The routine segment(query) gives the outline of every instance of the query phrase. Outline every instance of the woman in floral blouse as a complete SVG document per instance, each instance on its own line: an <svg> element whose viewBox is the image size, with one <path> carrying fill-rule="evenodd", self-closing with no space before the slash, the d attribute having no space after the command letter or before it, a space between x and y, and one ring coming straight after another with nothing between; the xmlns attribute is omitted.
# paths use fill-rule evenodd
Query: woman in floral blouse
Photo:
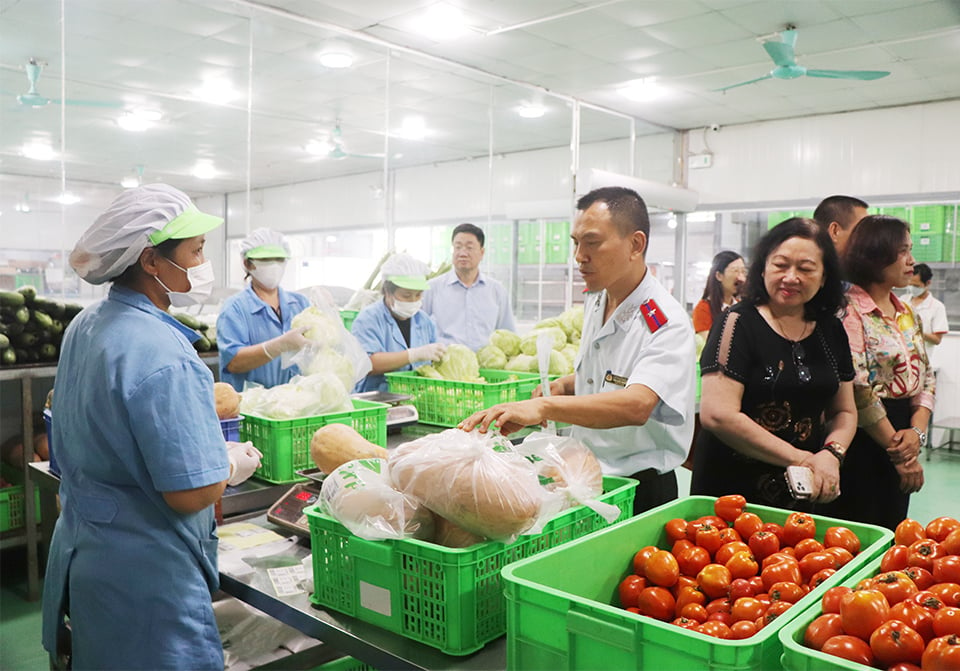
<svg viewBox="0 0 960 671"><path fill-rule="evenodd" d="M848 306L843 321L852 352L855 371L854 394L858 415L858 429L841 470L841 496L824 512L845 519L895 528L907 515L910 494L922 488L924 478L918 455L925 437L934 401L935 379L926 354L919 323L909 305L902 303L892 290L907 285L913 274L914 263L909 226L898 218L873 214L862 219L848 240L843 261L851 285L847 292Z"/></svg>

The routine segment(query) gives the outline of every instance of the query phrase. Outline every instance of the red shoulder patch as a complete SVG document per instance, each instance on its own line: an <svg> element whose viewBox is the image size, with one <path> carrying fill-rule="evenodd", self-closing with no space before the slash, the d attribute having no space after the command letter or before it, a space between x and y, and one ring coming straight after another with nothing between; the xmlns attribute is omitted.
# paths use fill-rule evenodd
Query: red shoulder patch
<svg viewBox="0 0 960 671"><path fill-rule="evenodd" d="M640 309L642 315L652 334L668 322L668 319L653 299L651 299L641 304Z"/></svg>

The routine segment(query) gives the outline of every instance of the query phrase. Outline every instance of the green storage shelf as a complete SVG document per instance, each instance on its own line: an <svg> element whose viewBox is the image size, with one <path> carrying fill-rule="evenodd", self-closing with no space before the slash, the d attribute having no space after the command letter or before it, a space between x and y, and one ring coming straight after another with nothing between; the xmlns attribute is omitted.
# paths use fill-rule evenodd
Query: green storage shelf
<svg viewBox="0 0 960 671"><path fill-rule="evenodd" d="M0 488L0 533L25 528L26 524L24 503L25 497L25 486L23 482L23 475L19 468L3 463L2 472L4 479L13 484L8 487ZM40 505L39 488L34 486L36 522L40 523Z"/></svg>
<svg viewBox="0 0 960 671"><path fill-rule="evenodd" d="M925 235L912 234L913 245L912 254L916 262L940 262L944 260L944 238L943 234Z"/></svg>
<svg viewBox="0 0 960 671"><path fill-rule="evenodd" d="M913 206L911 213L911 230L914 234L925 235L939 235L945 233L946 215L947 206L941 205L928 205L926 206Z"/></svg>
<svg viewBox="0 0 960 671"><path fill-rule="evenodd" d="M421 423L454 428L465 418L477 411L501 403L528 399L532 391L539 382L539 374L487 369L480 369L480 374L487 382L466 382L422 377L414 371L391 372L385 374L391 392L410 395L415 406Z"/></svg>
<svg viewBox="0 0 960 671"><path fill-rule="evenodd" d="M821 541L828 526L846 525L861 539L862 550L857 557L755 635L745 640L722 640L629 612L615 605L618 584L631 570L633 554L647 544L669 549L663 525L672 518L692 519L713 513L714 497L692 496L659 507L584 538L507 567L502 571L507 601L507 668L520 671L564 669L568 671L596 669L601 662L604 669L700 669L716 671L779 669L782 646L777 636L780 629L818 601L827 588L839 584L885 551L894 537L887 529L812 515L817 523L817 537ZM750 504L746 509L761 516L762 520L783 523L791 511Z"/></svg>
<svg viewBox="0 0 960 671"><path fill-rule="evenodd" d="M255 478L273 483L287 483L305 480L296 472L313 466L309 452L309 445L315 431L325 425L335 423L350 425L366 439L381 446L386 446L386 414L388 405L359 399L351 399L355 410L287 420L274 420L250 414L243 414L240 429L240 440L252 442L262 453L261 465L254 474Z"/></svg>
<svg viewBox="0 0 960 671"><path fill-rule="evenodd" d="M305 510L310 525L314 584L313 602L454 655L470 654L506 632L506 613L500 569L511 563L576 539L608 526L606 520L584 505L564 510L547 523L541 534L522 536L511 544L490 541L463 548L450 548L415 539L372 541L361 539L313 505ZM637 482L633 479L608 476L603 478L604 492L598 500L617 506L621 511L617 522L631 516Z"/></svg>

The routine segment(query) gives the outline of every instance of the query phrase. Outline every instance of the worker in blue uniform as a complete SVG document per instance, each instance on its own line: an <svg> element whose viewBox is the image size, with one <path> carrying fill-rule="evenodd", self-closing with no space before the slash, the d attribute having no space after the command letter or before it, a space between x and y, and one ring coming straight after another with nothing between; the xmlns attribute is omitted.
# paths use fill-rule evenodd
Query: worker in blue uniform
<svg viewBox="0 0 960 671"><path fill-rule="evenodd" d="M388 384L383 373L409 370L427 363L440 360L447 347L437 341L437 331L433 319L422 310L422 294L428 289L426 264L406 254L395 254L385 261L381 270L383 298L359 312L352 325L351 332L370 356L372 371L357 384L356 391L388 391Z"/></svg>
<svg viewBox="0 0 960 671"><path fill-rule="evenodd" d="M242 482L259 466L260 453L249 444L225 443L214 405L213 375L190 344L199 335L167 314L169 306L187 306L210 294L215 278L203 251L206 233L222 223L222 219L199 212L184 193L159 183L129 190L120 195L83 235L70 255L70 264L81 278L93 284L113 282L106 298L82 311L66 330L54 388L52 429L61 471L61 507L50 548L43 595L43 645L56 659L70 653L73 669L224 669L222 648L210 597L218 587L217 546L214 506L227 485ZM71 652L62 648L65 639L73 643Z"/></svg>
<svg viewBox="0 0 960 671"><path fill-rule="evenodd" d="M301 294L279 287L291 254L289 243L282 234L267 228L258 228L250 233L240 244L245 272L251 283L242 291L225 300L217 321L217 335L220 365L220 379L242 392L246 381L269 387L288 382L301 371L296 364L283 368L281 354L298 350L308 342L303 335L305 328L292 328L292 319L310 305L309 299Z"/></svg>

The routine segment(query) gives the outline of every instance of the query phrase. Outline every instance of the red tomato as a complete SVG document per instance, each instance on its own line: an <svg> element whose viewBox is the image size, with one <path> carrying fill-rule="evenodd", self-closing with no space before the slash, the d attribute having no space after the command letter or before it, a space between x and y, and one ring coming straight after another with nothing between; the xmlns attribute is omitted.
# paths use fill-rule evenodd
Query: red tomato
<svg viewBox="0 0 960 671"><path fill-rule="evenodd" d="M944 516L936 518L927 524L925 531L926 537L941 543L951 532L960 529L960 521L951 517Z"/></svg>
<svg viewBox="0 0 960 671"><path fill-rule="evenodd" d="M909 663L899 663L893 665L889 667L886 671L922 671L921 667L915 664Z"/></svg>
<svg viewBox="0 0 960 671"><path fill-rule="evenodd" d="M679 571L682 575L691 576L696 576L705 566L711 562L710 553L704 548L694 545L681 552L677 557Z"/></svg>
<svg viewBox="0 0 960 671"><path fill-rule="evenodd" d="M706 595L694 586L686 586L679 589L676 596L677 608L678 610L689 603L694 603L700 605L704 605L706 602Z"/></svg>
<svg viewBox="0 0 960 671"><path fill-rule="evenodd" d="M696 630L707 635L723 639L731 639L731 634L730 627L725 623L713 620L708 620L708 621L698 626Z"/></svg>
<svg viewBox="0 0 960 671"><path fill-rule="evenodd" d="M721 538L719 528L710 524L702 526L697 530L695 543L699 546L705 548L710 554L712 558L723 543Z"/></svg>
<svg viewBox="0 0 960 671"><path fill-rule="evenodd" d="M766 557L777 552L780 548L780 541L777 535L768 531L761 530L751 535L748 539L748 546L758 560L762 560Z"/></svg>
<svg viewBox="0 0 960 671"><path fill-rule="evenodd" d="M799 560L799 566L801 575L804 582L808 582L813 575L822 569L831 568L835 569L839 568L839 561L835 555L826 551L808 553Z"/></svg>
<svg viewBox="0 0 960 671"><path fill-rule="evenodd" d="M767 608L763 616L763 618L765 625L770 623L789 609L792 605L791 603L783 601L773 601Z"/></svg>
<svg viewBox="0 0 960 671"><path fill-rule="evenodd" d="M696 544L696 534L700 527L707 525L703 522L697 521L688 521L685 534L686 539L692 543Z"/></svg>
<svg viewBox="0 0 960 671"><path fill-rule="evenodd" d="M761 570L771 565L785 561L791 561L797 564L797 561L795 557L783 551L778 552L764 558L761 563Z"/></svg>
<svg viewBox="0 0 960 671"><path fill-rule="evenodd" d="M752 553L748 545L741 541L734 541L723 544L717 551L714 558L716 563L726 564L735 553L742 551L746 551Z"/></svg>
<svg viewBox="0 0 960 671"><path fill-rule="evenodd" d="M732 495L727 495L719 497L714 503L714 510L715 514L727 522L733 523L742 512L746 504L746 500L744 496L737 494Z"/></svg>
<svg viewBox="0 0 960 671"><path fill-rule="evenodd" d="M933 620L933 630L936 637L951 635L955 635L960 636L960 608L945 606L937 611Z"/></svg>
<svg viewBox="0 0 960 671"><path fill-rule="evenodd" d="M637 606L637 600L640 593L647 586L645 578L637 575L629 575L621 581L618 587L618 592L620 603L624 608Z"/></svg>
<svg viewBox="0 0 960 671"><path fill-rule="evenodd" d="M914 663L919 663L926 645L921 635L903 622L896 620L888 620L880 625L870 636L870 646L876 661L884 667L903 662Z"/></svg>
<svg viewBox="0 0 960 671"><path fill-rule="evenodd" d="M943 551L938 542L932 539L922 539L915 542L909 546L908 557L908 565L927 569L931 570L934 559L944 556Z"/></svg>
<svg viewBox="0 0 960 671"><path fill-rule="evenodd" d="M763 522L759 516L750 512L743 512L738 516L734 522L734 529L738 532L742 539L748 539L752 534L761 529Z"/></svg>
<svg viewBox="0 0 960 671"><path fill-rule="evenodd" d="M901 544L896 544L889 548L884 554L881 560L880 570L886 572L886 571L901 570L906 568L909 550L908 546Z"/></svg>
<svg viewBox="0 0 960 671"><path fill-rule="evenodd" d="M908 566L901 570L909 576L921 591L927 589L934 584L934 579L931 572L927 569L914 566Z"/></svg>
<svg viewBox="0 0 960 671"><path fill-rule="evenodd" d="M934 593L926 590L922 590L910 596L909 599L932 613L934 613L945 605L943 603Z"/></svg>
<svg viewBox="0 0 960 671"><path fill-rule="evenodd" d="M788 515L783 526L783 534L782 541L785 545L794 546L798 542L806 538L814 538L816 534L816 524L812 517L805 513L795 512Z"/></svg>
<svg viewBox="0 0 960 671"><path fill-rule="evenodd" d="M960 529L954 529L941 541L941 545L946 555L960 555Z"/></svg>
<svg viewBox="0 0 960 671"><path fill-rule="evenodd" d="M819 616L810 623L807 627L804 634L804 644L808 647L817 650L821 650L823 645L827 639L844 633L842 627L839 613L826 613Z"/></svg>
<svg viewBox="0 0 960 671"><path fill-rule="evenodd" d="M807 583L808 588L814 589L820 585L834 574L836 573L836 570L832 568L825 568L814 574Z"/></svg>
<svg viewBox="0 0 960 671"><path fill-rule="evenodd" d="M775 535L776 535L781 546L784 545L783 538L783 528L780 524L772 522L768 522L761 525L761 530L766 531Z"/></svg>
<svg viewBox="0 0 960 671"><path fill-rule="evenodd" d="M681 518L675 518L668 521L665 525L665 532L670 543L672 544L677 541L686 537L686 533L687 521Z"/></svg>
<svg viewBox="0 0 960 671"><path fill-rule="evenodd" d="M680 627L692 630L696 630L700 623L700 622L689 618L683 617L679 617L670 622L673 624Z"/></svg>
<svg viewBox="0 0 960 671"><path fill-rule="evenodd" d="M933 625L933 613L913 601L912 598L908 598L890 608L889 618L899 620L907 624L921 635L925 641L930 641L934 636Z"/></svg>
<svg viewBox="0 0 960 671"><path fill-rule="evenodd" d="M640 592L637 601L637 606L642 614L664 621L669 621L675 618L675 600L672 594L666 589L662 587L647 587Z"/></svg>
<svg viewBox="0 0 960 671"><path fill-rule="evenodd" d="M823 544L814 538L807 538L800 541L793 547L798 560L803 558L806 555L813 552L819 552L825 549Z"/></svg>
<svg viewBox="0 0 960 671"><path fill-rule="evenodd" d="M679 559L680 554L686 549L692 547L696 547L695 544L688 540L684 539L681 539L675 542L674 542L671 548L671 553Z"/></svg>
<svg viewBox="0 0 960 671"><path fill-rule="evenodd" d="M706 609L709 615L719 612L731 613L732 603L727 597L719 597L713 599L706 604Z"/></svg>
<svg viewBox="0 0 960 671"><path fill-rule="evenodd" d="M765 593L763 586L762 578L758 575L748 580L754 588L754 595L758 595L761 593Z"/></svg>
<svg viewBox="0 0 960 671"><path fill-rule="evenodd" d="M891 606L917 593L919 590L914 582L907 574L900 571L892 571L877 575L872 581L872 588L882 592Z"/></svg>
<svg viewBox="0 0 960 671"><path fill-rule="evenodd" d="M647 559L644 565L645 576L651 584L663 587L670 587L676 584L679 574L679 567L677 558L669 552L664 550L658 550L650 555Z"/></svg>
<svg viewBox="0 0 960 671"><path fill-rule="evenodd" d="M731 613L724 611L717 611L719 612L709 613L706 621L716 621L724 623L728 626L733 623L733 619Z"/></svg>
<svg viewBox="0 0 960 671"><path fill-rule="evenodd" d="M713 598L726 597L728 593L732 579L731 573L724 565L716 564L707 564L700 572L697 576L698 586L708 597Z"/></svg>
<svg viewBox="0 0 960 671"><path fill-rule="evenodd" d="M924 671L960 671L960 636L950 635L936 638L929 642L922 656L921 665Z"/></svg>
<svg viewBox="0 0 960 671"><path fill-rule="evenodd" d="M799 584L802 580L798 563L795 560L791 559L775 563L768 566L761 571L761 576L765 589L769 592L770 588L776 583L784 581Z"/></svg>
<svg viewBox="0 0 960 671"><path fill-rule="evenodd" d="M742 597L733 602L730 613L734 622L745 620L754 621L763 615L767 607L764 603L753 597Z"/></svg>
<svg viewBox="0 0 960 671"><path fill-rule="evenodd" d="M790 603L795 603L806 594L803 587L795 583L785 582L778 582L772 585L768 593L773 601L784 601Z"/></svg>
<svg viewBox="0 0 960 671"><path fill-rule="evenodd" d="M874 661L873 653L868 643L860 638L850 635L842 634L831 637L824 642L820 651L867 666L872 666Z"/></svg>
<svg viewBox="0 0 960 671"><path fill-rule="evenodd" d="M849 551L842 547L836 546L825 548L824 552L834 555L838 561L838 569L844 566L853 559L853 555Z"/></svg>
<svg viewBox="0 0 960 671"><path fill-rule="evenodd" d="M672 590L678 591L683 587L689 586L695 588L697 587L696 579L695 576L689 576L681 575L678 579L677 583Z"/></svg>
<svg viewBox="0 0 960 671"><path fill-rule="evenodd" d="M755 622L745 620L734 622L730 627L732 640L742 640L750 637L757 633L758 630Z"/></svg>
<svg viewBox="0 0 960 671"><path fill-rule="evenodd" d="M821 600L821 610L825 613L834 613L839 614L840 610L840 602L842 597L853 590L847 586L835 586L825 591Z"/></svg>
<svg viewBox="0 0 960 671"><path fill-rule="evenodd" d="M640 613L639 609L634 606L630 606L625 609L627 611L636 614L640 614Z"/></svg>
<svg viewBox="0 0 960 671"><path fill-rule="evenodd" d="M952 607L960 607L960 584L948 582L946 583L940 583L932 585L927 589L941 600L945 606Z"/></svg>
<svg viewBox="0 0 960 671"><path fill-rule="evenodd" d="M737 599L744 597L752 597L756 595L756 591L754 586L748 579L742 578L734 578L731 582L729 593L729 598L734 601Z"/></svg>
<svg viewBox="0 0 960 671"><path fill-rule="evenodd" d="M923 526L917 521L910 518L906 518L899 523L895 529L895 534L894 543L908 546L918 540L921 540L927 537Z"/></svg>
<svg viewBox="0 0 960 671"><path fill-rule="evenodd" d="M736 552L725 564L733 579L748 579L758 574L759 566L752 554L749 550Z"/></svg>
<svg viewBox="0 0 960 671"><path fill-rule="evenodd" d="M696 521L704 524L708 524L714 526L718 529L722 529L728 526L727 522L718 516L716 515L706 515L699 517Z"/></svg>
<svg viewBox="0 0 960 671"><path fill-rule="evenodd" d="M948 555L933 560L932 576L937 583L960 583L960 555Z"/></svg>
<svg viewBox="0 0 960 671"><path fill-rule="evenodd" d="M648 545L636 552L633 558L633 564L634 574L642 576L646 573L644 569L646 560L655 552L661 549L654 545Z"/></svg>
<svg viewBox="0 0 960 671"><path fill-rule="evenodd" d="M828 548L831 547L841 547L849 551L852 555L856 555L859 551L861 546L860 540L852 530L846 527L841 526L837 527L830 527L826 530L824 538L824 546Z"/></svg>
<svg viewBox="0 0 960 671"><path fill-rule="evenodd" d="M695 621L697 623L701 623L707 620L709 615L703 605L695 603L688 603L678 610L679 617Z"/></svg>
<svg viewBox="0 0 960 671"><path fill-rule="evenodd" d="M843 596L840 602L840 612L843 628L846 633L866 641L877 627L887 619L890 608L883 594L875 590L865 590L853 591Z"/></svg>

